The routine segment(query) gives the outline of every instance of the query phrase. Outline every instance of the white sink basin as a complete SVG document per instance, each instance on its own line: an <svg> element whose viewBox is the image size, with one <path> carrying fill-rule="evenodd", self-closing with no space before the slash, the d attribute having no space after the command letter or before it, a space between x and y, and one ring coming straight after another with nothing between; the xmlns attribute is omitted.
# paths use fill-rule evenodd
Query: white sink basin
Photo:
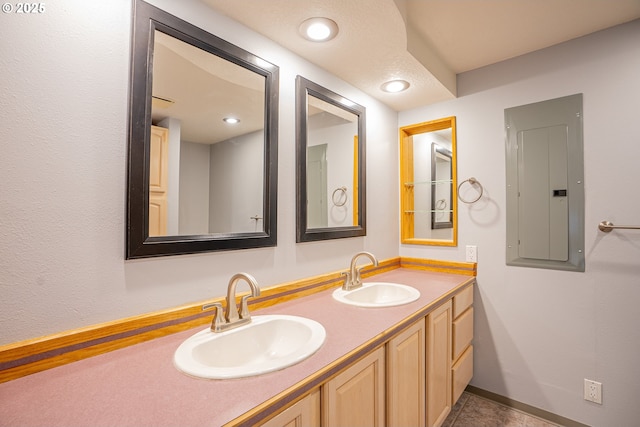
<svg viewBox="0 0 640 427"><path fill-rule="evenodd" d="M264 315L252 317L251 323L224 332L214 333L208 328L190 337L179 346L174 355L174 364L180 371L192 376L210 379L224 379L254 376L281 369L295 364L309 357L320 348L325 339L326 333L324 327L316 321L302 317L283 315Z"/></svg>
<svg viewBox="0 0 640 427"><path fill-rule="evenodd" d="M346 291L341 288L336 289L333 293L333 298L343 303L363 307L384 307L395 306L409 303L417 300L420 296L420 292L415 288L405 285L395 283L379 282L370 282L368 283L363 283L363 286L354 290Z"/></svg>

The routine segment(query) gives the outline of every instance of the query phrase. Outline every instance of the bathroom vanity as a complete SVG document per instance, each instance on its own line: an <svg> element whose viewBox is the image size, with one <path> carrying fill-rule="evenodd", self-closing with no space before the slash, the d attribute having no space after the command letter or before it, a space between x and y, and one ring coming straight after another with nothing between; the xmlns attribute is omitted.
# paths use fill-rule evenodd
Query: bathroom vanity
<svg viewBox="0 0 640 427"><path fill-rule="evenodd" d="M473 375L472 340L473 334L473 276L431 272L405 268L399 268L370 277L366 281L402 283L418 289L421 297L411 303L386 308L364 308L341 303L332 298L332 289L253 311L253 315L282 314L307 317L322 324L326 330L326 340L316 353L296 365L268 374L230 380L206 380L187 376L173 367L173 355L180 343L204 327L188 330L13 380L0 385L0 425L114 426L211 425L282 426L294 421L306 426L321 425L440 425Z"/></svg>

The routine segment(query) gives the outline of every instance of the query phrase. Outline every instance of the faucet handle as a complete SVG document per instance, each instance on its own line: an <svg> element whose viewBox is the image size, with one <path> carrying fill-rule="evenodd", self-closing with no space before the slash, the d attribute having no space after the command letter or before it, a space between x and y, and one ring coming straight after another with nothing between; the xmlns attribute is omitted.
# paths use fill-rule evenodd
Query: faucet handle
<svg viewBox="0 0 640 427"><path fill-rule="evenodd" d="M243 319L250 319L250 314L248 308L248 304L247 300L253 295L245 295L241 297L240 310L240 318Z"/></svg>
<svg viewBox="0 0 640 427"><path fill-rule="evenodd" d="M342 289L347 290L349 290L351 286L352 282L352 278L350 272L348 271L343 271L345 272L341 272L341 276L344 276L344 282L342 286Z"/></svg>
<svg viewBox="0 0 640 427"><path fill-rule="evenodd" d="M211 308L216 308L216 312L212 320L211 326L211 330L215 332L219 332L222 328L226 321L223 316L223 308L221 302L216 302L208 304L202 306L202 311L207 310Z"/></svg>

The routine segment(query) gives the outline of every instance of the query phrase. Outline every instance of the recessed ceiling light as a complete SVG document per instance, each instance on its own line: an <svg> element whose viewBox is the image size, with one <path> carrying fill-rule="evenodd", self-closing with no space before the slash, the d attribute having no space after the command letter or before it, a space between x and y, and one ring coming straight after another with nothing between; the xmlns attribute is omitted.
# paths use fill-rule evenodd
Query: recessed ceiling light
<svg viewBox="0 0 640 427"><path fill-rule="evenodd" d="M315 17L303 21L299 28L300 34L308 40L316 42L324 42L332 39L338 34L338 25L333 20L322 17Z"/></svg>
<svg viewBox="0 0 640 427"><path fill-rule="evenodd" d="M241 121L237 118L231 117L226 117L222 119L224 120L223 121L228 124L236 124L240 122Z"/></svg>
<svg viewBox="0 0 640 427"><path fill-rule="evenodd" d="M410 86L409 82L402 80L398 79L396 80L392 80L384 83L381 87L382 90L386 92L393 93L401 92L405 90Z"/></svg>

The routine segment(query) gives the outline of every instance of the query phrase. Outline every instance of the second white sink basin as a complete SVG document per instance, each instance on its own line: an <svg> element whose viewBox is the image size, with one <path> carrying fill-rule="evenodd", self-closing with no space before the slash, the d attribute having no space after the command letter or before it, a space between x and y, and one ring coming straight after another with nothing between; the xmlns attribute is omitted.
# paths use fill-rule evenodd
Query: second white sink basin
<svg viewBox="0 0 640 427"><path fill-rule="evenodd" d="M370 282L368 283L363 283L363 286L354 290L346 291L341 288L336 289L333 293L333 298L343 303L363 307L384 307L395 306L409 303L417 300L420 296L420 292L415 288L405 285L395 283L381 282Z"/></svg>
<svg viewBox="0 0 640 427"><path fill-rule="evenodd" d="M251 323L224 332L214 333L208 328L190 337L179 346L174 355L174 364L181 371L192 376L210 379L224 379L254 376L281 369L297 363L309 357L319 349L325 340L326 332L321 324L313 320L297 316L279 315L252 316Z"/></svg>

